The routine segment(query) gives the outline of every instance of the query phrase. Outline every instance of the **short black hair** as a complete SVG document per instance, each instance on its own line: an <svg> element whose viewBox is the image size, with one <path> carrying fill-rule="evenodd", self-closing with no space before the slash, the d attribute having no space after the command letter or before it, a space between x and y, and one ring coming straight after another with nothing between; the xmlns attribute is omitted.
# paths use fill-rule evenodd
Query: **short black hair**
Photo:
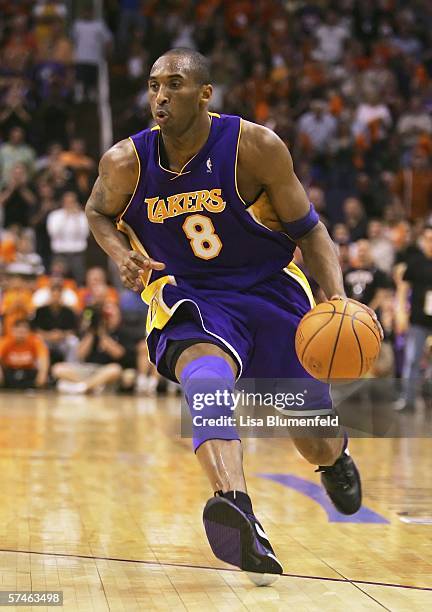
<svg viewBox="0 0 432 612"><path fill-rule="evenodd" d="M157 59L167 56L178 56L188 60L196 81L199 85L209 84L211 79L210 68L210 62L204 55L197 51L186 47L178 47L169 50Z"/></svg>

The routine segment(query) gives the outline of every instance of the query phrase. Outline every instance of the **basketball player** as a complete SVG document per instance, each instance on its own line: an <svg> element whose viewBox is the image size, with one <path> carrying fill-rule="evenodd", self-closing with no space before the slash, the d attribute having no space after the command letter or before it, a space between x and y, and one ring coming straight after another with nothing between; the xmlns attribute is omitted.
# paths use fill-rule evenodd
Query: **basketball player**
<svg viewBox="0 0 432 612"><path fill-rule="evenodd" d="M294 348L295 330L301 318L314 304L307 278L291 262L295 246L301 247L305 263L327 296L344 298L343 282L334 246L293 171L292 159L284 143L269 129L237 118L207 112L212 93L207 60L199 53L186 49L173 49L158 59L151 69L148 95L155 126L114 145L101 159L99 175L86 207L89 223L97 241L118 266L124 286L142 292L143 299L149 304L148 343L150 356L162 375L181 384L192 413L197 394L233 391L236 378L310 378L297 359ZM278 575L283 569L254 513L243 473L241 444L235 427L193 427L193 448L216 493L205 505L203 518L207 536L215 556L250 572ZM347 440L342 431L335 437L295 438L296 447L308 462L318 466L324 487L338 510L351 515L361 506L361 485L358 471L347 451ZM332 406L328 386L317 382L318 390L306 407L307 416L332 414ZM232 416L232 403L228 398L223 405L203 407L201 417Z"/></svg>

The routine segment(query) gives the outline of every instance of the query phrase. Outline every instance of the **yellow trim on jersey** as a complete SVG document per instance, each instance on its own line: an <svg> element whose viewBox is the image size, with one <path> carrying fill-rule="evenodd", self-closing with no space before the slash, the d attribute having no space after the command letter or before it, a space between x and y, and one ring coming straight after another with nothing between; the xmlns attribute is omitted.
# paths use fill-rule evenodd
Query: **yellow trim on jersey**
<svg viewBox="0 0 432 612"><path fill-rule="evenodd" d="M201 149L191 158L186 162L179 172L172 171L162 166L160 158L160 144L158 138L158 164L161 169L165 171L175 175L172 180L179 177L189 173L192 171L183 172L184 170L201 151ZM220 118L220 115L216 113L208 112L210 119L210 129L211 129L213 117ZM206 142L205 144L202 146L205 146ZM210 137L210 131L209 134Z"/></svg>
<svg viewBox="0 0 432 612"><path fill-rule="evenodd" d="M286 268L284 268L284 272L299 283L302 288L305 292L310 302L311 308L314 308L316 304L314 298L310 285L306 277L299 267L293 262L290 262Z"/></svg>
<svg viewBox="0 0 432 612"><path fill-rule="evenodd" d="M238 157L240 140L242 131L243 120L241 117L240 120L239 130L236 149L235 164L234 172L235 180L235 186L236 192L239 198L244 205L247 206L247 202L243 199L240 193L238 188L237 177L237 173Z"/></svg>
<svg viewBox="0 0 432 612"><path fill-rule="evenodd" d="M141 175L141 165L139 156L134 142L130 136L129 139L131 141L138 163L138 175L136 184L132 194L126 206L122 212L117 216L117 225L119 223L129 207L134 197L138 187Z"/></svg>
<svg viewBox="0 0 432 612"><path fill-rule="evenodd" d="M151 130L151 131L160 130L160 126L158 125L156 125L152 127Z"/></svg>
<svg viewBox="0 0 432 612"><path fill-rule="evenodd" d="M211 117L221 118L221 115L217 113L214 112L210 112L209 110L208 115Z"/></svg>

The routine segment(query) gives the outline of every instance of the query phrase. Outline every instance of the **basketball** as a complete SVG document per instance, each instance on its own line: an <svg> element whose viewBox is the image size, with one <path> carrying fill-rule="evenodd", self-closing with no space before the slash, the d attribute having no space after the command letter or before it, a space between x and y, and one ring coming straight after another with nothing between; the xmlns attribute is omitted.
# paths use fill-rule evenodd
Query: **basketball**
<svg viewBox="0 0 432 612"><path fill-rule="evenodd" d="M370 314L362 307L352 302L341 300L333 300L320 303L303 317L296 332L295 347L299 360L308 373L319 380L332 381L360 378L368 372L379 354L381 342L379 329Z"/></svg>

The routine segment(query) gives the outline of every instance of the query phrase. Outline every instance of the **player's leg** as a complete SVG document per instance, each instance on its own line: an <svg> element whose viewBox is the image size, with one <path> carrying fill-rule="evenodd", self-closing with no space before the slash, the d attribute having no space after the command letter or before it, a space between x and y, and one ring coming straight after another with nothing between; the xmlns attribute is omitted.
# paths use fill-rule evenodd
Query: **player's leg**
<svg viewBox="0 0 432 612"><path fill-rule="evenodd" d="M217 379L205 380L205 376L214 376L214 367L218 365L221 371L221 379L225 378L224 385L230 393L232 393L237 369L237 365L232 357L217 345L208 343L197 343L187 348L180 354L175 367L176 378L182 383L189 405L193 404L193 394L203 393L203 384L208 390L213 385L215 389L221 383ZM247 493L246 484L243 471L243 459L242 446L235 431L227 432L227 436L234 435L235 439L210 439L203 441L206 431L201 432L197 429L194 438L195 453L212 486L214 492L222 491L224 493L235 490ZM193 363L197 364L194 378L187 377L188 370ZM231 405L225 405L220 412L230 416ZM218 364L217 360L209 363L206 357L214 357L222 361ZM212 369L211 373L207 374L206 360ZM211 380L216 380L215 385L211 384Z"/></svg>
<svg viewBox="0 0 432 612"><path fill-rule="evenodd" d="M234 426L207 426L193 426L193 446L200 463L208 477L215 495L206 504L203 514L204 527L211 547L217 558L246 570L255 584L270 585L282 571L282 567L276 557L264 530L254 514L251 500L247 493L243 467L242 446ZM196 414L196 397L201 400L205 396L217 398L218 393L222 401L216 406L199 404L200 420L222 416L232 418L232 396L238 367L233 358L219 346L204 342L198 342L180 351L183 344L170 346L171 364L175 360L174 368L175 376L181 384L193 418Z"/></svg>
<svg viewBox="0 0 432 612"><path fill-rule="evenodd" d="M314 428L313 436L308 437L292 438L297 449L308 462L319 467L316 471L321 473L321 481L328 495L338 511L344 514L351 515L360 510L362 496L360 475L356 466L347 449L348 438L342 427L333 433L335 437L325 437L319 438L320 434L324 435L319 428Z"/></svg>
<svg viewBox="0 0 432 612"><path fill-rule="evenodd" d="M279 275L254 288L254 295L250 295L247 303L242 304L243 311L247 308L251 313L260 312L255 333L256 359L251 360L245 378L272 379L276 382L278 390L286 393L307 390L303 404L283 409L286 416L297 417L335 416L329 386L311 377L302 366L295 352L295 336L297 327L302 317L313 305L313 299L305 277L297 270L295 274ZM329 428L316 426L309 430L303 429L291 431L297 450L313 465L318 466L322 482L330 498L338 510L346 514L354 514L361 506L361 486L359 473L347 450L347 438L342 427ZM300 285L295 277L303 279Z"/></svg>
<svg viewBox="0 0 432 612"><path fill-rule="evenodd" d="M334 433L336 437L324 438L315 437L308 438L304 437L298 438L292 437L293 441L297 449L306 460L313 465L326 466L332 466L340 456L342 452L344 444L344 438L342 430ZM319 431L317 431L317 435L319 435Z"/></svg>

